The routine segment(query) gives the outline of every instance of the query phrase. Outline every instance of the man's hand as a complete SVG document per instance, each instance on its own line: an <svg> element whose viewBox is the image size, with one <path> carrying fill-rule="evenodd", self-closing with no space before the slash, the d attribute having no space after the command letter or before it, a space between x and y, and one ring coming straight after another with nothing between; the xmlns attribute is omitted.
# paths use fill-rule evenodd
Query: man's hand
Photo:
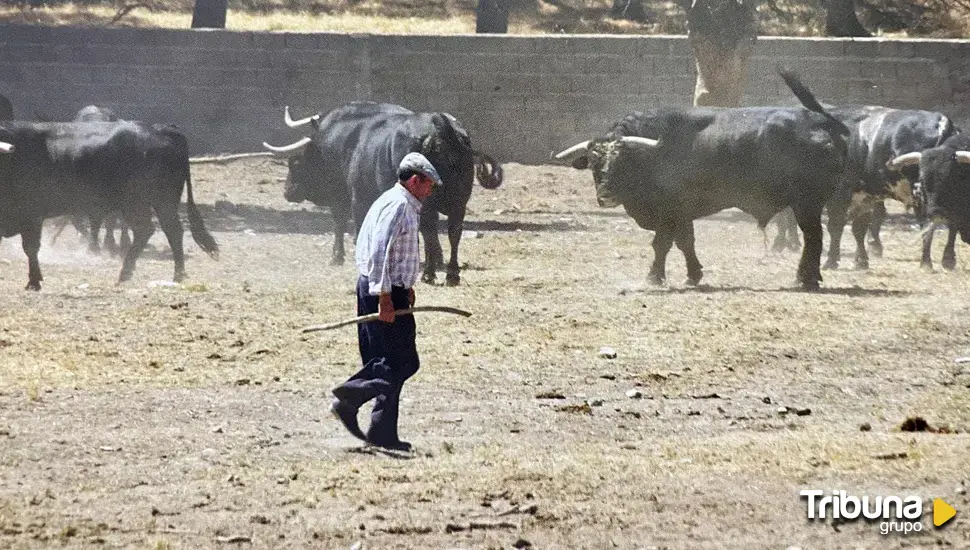
<svg viewBox="0 0 970 550"><path fill-rule="evenodd" d="M390 294L382 293L379 297L379 304L378 319L386 323L393 323L396 315L393 303Z"/></svg>
<svg viewBox="0 0 970 550"><path fill-rule="evenodd" d="M408 290L408 294L409 306L413 308L415 303L415 292L413 288L409 288Z"/></svg>

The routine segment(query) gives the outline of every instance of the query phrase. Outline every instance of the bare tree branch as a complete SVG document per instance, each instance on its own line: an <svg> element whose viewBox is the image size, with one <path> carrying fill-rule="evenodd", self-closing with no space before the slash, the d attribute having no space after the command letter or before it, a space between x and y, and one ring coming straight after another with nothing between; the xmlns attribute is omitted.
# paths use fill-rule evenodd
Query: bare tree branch
<svg viewBox="0 0 970 550"><path fill-rule="evenodd" d="M141 2L138 2L121 6L113 17L106 25L112 25L116 23L126 16L132 11L137 8L143 8L152 9L149 4Z"/></svg>

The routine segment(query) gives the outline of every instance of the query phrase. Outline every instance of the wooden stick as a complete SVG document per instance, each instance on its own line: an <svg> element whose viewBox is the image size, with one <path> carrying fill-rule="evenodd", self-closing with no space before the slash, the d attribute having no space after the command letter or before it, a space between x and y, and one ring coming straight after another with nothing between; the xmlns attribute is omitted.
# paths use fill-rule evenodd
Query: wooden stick
<svg viewBox="0 0 970 550"><path fill-rule="evenodd" d="M266 152L254 152L250 153L244 153L203 157L194 157L189 159L190 164L211 163L224 163L235 160L258 157L263 157L272 156L274 153Z"/></svg>
<svg viewBox="0 0 970 550"><path fill-rule="evenodd" d="M323 325L315 325L302 328L300 332L305 333L329 330L349 325L354 325L379 320L379 313L374 313L335 323ZM437 312L454 314L464 317L470 317L473 313L456 308L443 306L417 306L411 308L396 310L396 315L403 315L418 312Z"/></svg>

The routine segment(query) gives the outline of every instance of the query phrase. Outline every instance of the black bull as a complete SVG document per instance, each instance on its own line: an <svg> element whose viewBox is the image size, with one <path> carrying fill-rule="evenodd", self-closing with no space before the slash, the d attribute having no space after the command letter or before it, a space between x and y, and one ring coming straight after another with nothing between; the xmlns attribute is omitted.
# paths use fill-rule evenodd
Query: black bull
<svg viewBox="0 0 970 550"><path fill-rule="evenodd" d="M9 122L0 124L0 217L0 238L20 234L29 263L28 290L39 290L42 277L37 256L39 250L43 220L47 218L69 214L86 214L120 211L134 233L134 240L124 259L119 282L131 279L137 259L154 231L151 215L153 209L172 249L177 282L185 277L184 256L182 245L183 229L178 213L183 187L187 189L187 210L192 236L202 249L214 257L218 252L217 244L206 230L193 198L186 139L175 127L125 122L57 123Z"/></svg>
<svg viewBox="0 0 970 550"><path fill-rule="evenodd" d="M826 205L830 243L825 269L837 269L840 259L840 241L847 220L852 220L852 232L856 242L855 268L868 269L869 263L865 240L867 228L871 236L872 251L877 256L881 256L882 248L879 232L885 213L883 198L892 197L906 204L914 204L913 184L918 184L919 174L918 161L887 166L891 159L938 146L958 131L949 119L941 113L921 110L902 110L876 106L846 106L831 109L832 114L852 130L844 179L839 188ZM776 241L776 250L784 241L786 233L797 239L794 224L783 218L779 223L779 237ZM951 269L954 263L952 244L956 233L952 229L943 261L944 268ZM928 246L932 236L931 232L923 251L922 267L932 269ZM870 197L859 200L864 194Z"/></svg>
<svg viewBox="0 0 970 550"><path fill-rule="evenodd" d="M970 243L970 134L957 134L950 137L937 147L901 155L890 160L887 166L894 170L918 168L918 179L914 190L921 217L930 221L923 234L923 250L921 263L924 268L931 268L930 251L933 233L938 222L946 222L949 227L949 234L943 257L943 268L948 269L955 267L954 241L958 232L964 242Z"/></svg>
<svg viewBox="0 0 970 550"><path fill-rule="evenodd" d="M290 202L308 201L330 208L336 226L332 262L340 265L344 260L343 238L351 215L357 231L371 204L397 181L397 167L402 158L410 152L421 152L438 170L443 183L424 204L420 220L420 230L425 242L426 264L422 280L433 283L438 268L443 264L442 249L437 236L438 213L448 216L448 233L451 249L446 278L448 284L460 283L458 251L467 204L471 194L476 173L482 186L489 189L497 188L502 182L502 168L491 158L474 150L468 135L455 118L446 113L416 113L397 105L365 102L355 102L335 109L321 119L319 114L296 121L291 120L288 107L283 115L289 127L312 126L314 130L311 135L287 146L277 147L264 143L265 147L276 154L289 156L289 171L284 196Z"/></svg>
<svg viewBox="0 0 970 550"><path fill-rule="evenodd" d="M665 259L674 242L685 255L689 284L698 284L703 272L695 251L693 220L734 206L754 216L763 228L774 215L790 205L806 239L796 278L805 288L816 289L821 281L819 266L822 248L821 207L836 190L846 159L848 128L828 114L793 74L782 75L808 110L799 108L747 108L725 109L699 108L661 110L631 115L622 120L604 137L574 146L556 155L561 159L574 159L573 167L592 169L599 206L608 207L622 205L641 227L656 232L653 242L655 256L649 277L657 285L665 280Z"/></svg>

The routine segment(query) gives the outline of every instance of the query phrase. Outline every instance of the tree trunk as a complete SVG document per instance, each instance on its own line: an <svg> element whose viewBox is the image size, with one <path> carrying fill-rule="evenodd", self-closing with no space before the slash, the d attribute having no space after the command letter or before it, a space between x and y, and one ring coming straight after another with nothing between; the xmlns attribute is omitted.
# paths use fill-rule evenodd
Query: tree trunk
<svg viewBox="0 0 970 550"><path fill-rule="evenodd" d="M741 105L747 73L747 61L757 35L757 26L754 10L754 3L749 0L683 0L687 15L688 36L695 56L697 75L694 97L694 106L736 107Z"/></svg>
<svg viewBox="0 0 970 550"><path fill-rule="evenodd" d="M618 19L624 19L632 21L641 22L646 21L646 13L642 4L642 0L613 0L611 11L611 17Z"/></svg>
<svg viewBox="0 0 970 550"><path fill-rule="evenodd" d="M840 37L867 37L872 36L860 22L856 13L854 0L827 0L825 3L825 32L827 36Z"/></svg>
<svg viewBox="0 0 970 550"><path fill-rule="evenodd" d="M491 33L504 34L508 32L508 22L509 16L507 0L479 0L476 12L476 33Z"/></svg>
<svg viewBox="0 0 970 550"><path fill-rule="evenodd" d="M226 24L227 4L228 0L196 0L194 8L191 28L220 28L224 29Z"/></svg>

